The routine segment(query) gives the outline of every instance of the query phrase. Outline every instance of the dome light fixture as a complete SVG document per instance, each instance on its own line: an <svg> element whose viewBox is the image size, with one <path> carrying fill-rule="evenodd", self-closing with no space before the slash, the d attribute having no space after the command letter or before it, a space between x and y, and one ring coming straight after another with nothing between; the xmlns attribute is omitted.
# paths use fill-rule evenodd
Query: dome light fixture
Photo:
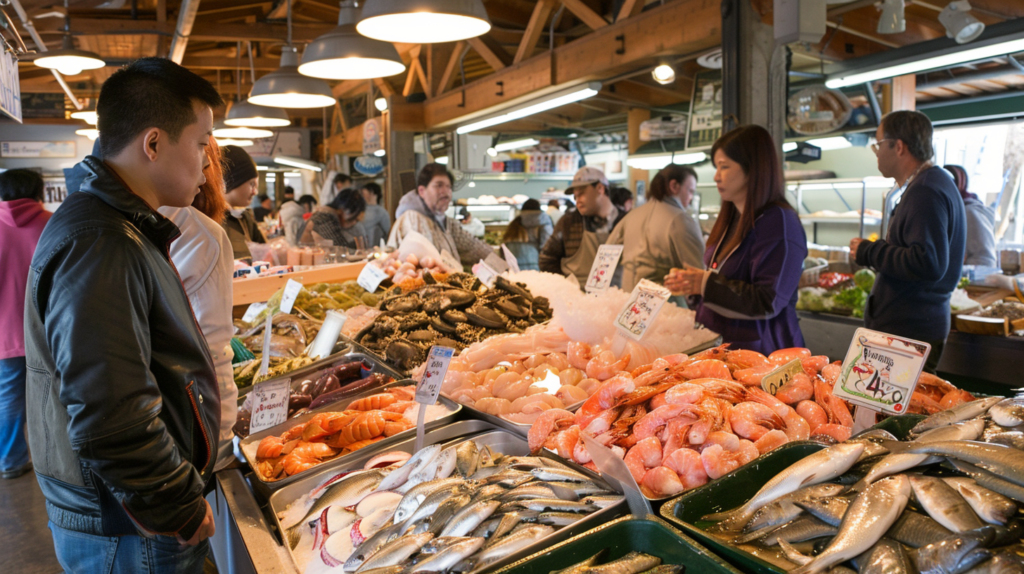
<svg viewBox="0 0 1024 574"><path fill-rule="evenodd" d="M282 49L281 65L277 70L261 77L253 86L247 102L261 106L288 108L312 108L332 106L336 101L328 84L322 80L300 74L297 68L299 57L295 47L288 45Z"/></svg>
<svg viewBox="0 0 1024 574"><path fill-rule="evenodd" d="M661 64L653 69L652 74L653 79L660 84L665 85L673 83L675 81L676 77L675 71L673 67L667 64Z"/></svg>
<svg viewBox="0 0 1024 574"><path fill-rule="evenodd" d="M395 48L392 44L363 36L356 31L356 23L359 19L354 0L345 0L341 4L337 27L325 34L320 36L307 46L301 60L298 70L301 74L317 78L343 80L352 79L369 79L390 76L403 72L406 68Z"/></svg>
<svg viewBox="0 0 1024 574"><path fill-rule="evenodd" d="M449 42L476 37L488 32L492 27L482 0L367 0L362 12L362 19L356 26L359 33L367 37L382 41L411 43L415 44Z"/></svg>
<svg viewBox="0 0 1024 574"><path fill-rule="evenodd" d="M64 76L75 76L85 71L105 67L106 63L99 55L94 52L76 49L71 35L65 30L61 49L45 52L33 61L39 67L54 69Z"/></svg>
<svg viewBox="0 0 1024 574"><path fill-rule="evenodd" d="M232 145L240 147L250 147L254 145L254 141L247 139L216 138L214 139L219 146L223 147L228 145Z"/></svg>
<svg viewBox="0 0 1024 574"><path fill-rule="evenodd" d="M271 137L275 133L269 130L246 127L219 127L213 131L214 138L241 139L253 139Z"/></svg>
<svg viewBox="0 0 1024 574"><path fill-rule="evenodd" d="M254 128L281 127L289 126L291 122L287 112L281 108L254 105L246 99L231 104L224 121L224 125L235 127L250 127Z"/></svg>
<svg viewBox="0 0 1024 574"><path fill-rule="evenodd" d="M82 120L89 124L89 125L96 126L98 122L98 116L96 110L80 110L71 113L70 118Z"/></svg>

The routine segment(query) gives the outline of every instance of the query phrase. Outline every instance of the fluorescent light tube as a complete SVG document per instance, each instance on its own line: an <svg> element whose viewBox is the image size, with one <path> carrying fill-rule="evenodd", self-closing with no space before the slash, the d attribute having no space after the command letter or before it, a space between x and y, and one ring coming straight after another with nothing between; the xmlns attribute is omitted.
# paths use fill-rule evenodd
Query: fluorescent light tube
<svg viewBox="0 0 1024 574"><path fill-rule="evenodd" d="M600 83L592 82L581 88L577 88L570 92L555 96L515 110L462 126L456 129L457 134L464 134L529 116L588 98L598 94L600 87Z"/></svg>

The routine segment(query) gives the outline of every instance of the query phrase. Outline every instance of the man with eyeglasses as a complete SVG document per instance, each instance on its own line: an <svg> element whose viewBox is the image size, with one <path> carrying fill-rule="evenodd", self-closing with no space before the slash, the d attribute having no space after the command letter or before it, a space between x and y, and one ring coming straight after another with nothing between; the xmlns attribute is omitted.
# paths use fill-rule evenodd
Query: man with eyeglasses
<svg viewBox="0 0 1024 574"><path fill-rule="evenodd" d="M926 372L935 373L950 326L950 297L960 278L966 245L966 220L964 204L948 172L933 164L932 125L926 115L915 111L896 111L885 116L876 132L877 143L872 145L881 175L895 179L904 192L891 218L885 239L873 241L855 238L850 241L851 258L859 265L874 268L877 276L865 313L865 326L871 329L931 343L932 349L925 366Z"/></svg>

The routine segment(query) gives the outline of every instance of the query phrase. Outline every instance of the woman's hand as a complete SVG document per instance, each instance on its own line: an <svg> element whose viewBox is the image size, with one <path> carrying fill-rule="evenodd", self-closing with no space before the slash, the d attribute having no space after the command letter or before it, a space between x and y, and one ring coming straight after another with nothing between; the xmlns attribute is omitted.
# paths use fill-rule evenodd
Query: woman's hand
<svg viewBox="0 0 1024 574"><path fill-rule="evenodd" d="M670 272L664 279L664 285L671 291L673 295L683 295L687 296L701 294L703 284L706 271L686 265L684 269L673 268Z"/></svg>

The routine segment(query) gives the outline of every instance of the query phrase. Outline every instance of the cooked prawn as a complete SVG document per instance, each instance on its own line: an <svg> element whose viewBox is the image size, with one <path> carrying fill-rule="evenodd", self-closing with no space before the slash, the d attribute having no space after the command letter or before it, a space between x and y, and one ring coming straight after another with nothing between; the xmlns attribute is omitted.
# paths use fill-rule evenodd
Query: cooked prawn
<svg viewBox="0 0 1024 574"><path fill-rule="evenodd" d="M701 351L690 357L690 361L693 362L708 359L723 359L727 356L729 343L725 343L725 344L702 351Z"/></svg>
<svg viewBox="0 0 1024 574"><path fill-rule="evenodd" d="M769 359L757 351L741 349L742 350L727 351L724 360L732 370L740 370L766 366L770 364Z"/></svg>
<svg viewBox="0 0 1024 574"><path fill-rule="evenodd" d="M963 403L975 400L974 396L969 392L959 389L955 389L945 394L939 404L942 410L947 410Z"/></svg>
<svg viewBox="0 0 1024 574"><path fill-rule="evenodd" d="M736 451L727 451L721 446L716 444L704 449L700 455L701 462L708 477L712 479L716 479L757 458L759 452L751 441L740 441L740 448Z"/></svg>
<svg viewBox="0 0 1024 574"><path fill-rule="evenodd" d="M319 464L325 458L332 456L337 453L337 450L321 442L300 442L282 461L285 473L290 476L300 473Z"/></svg>
<svg viewBox="0 0 1024 574"><path fill-rule="evenodd" d="M687 489L680 480L678 474L665 466L657 466L647 471L644 475L640 486L649 491L653 498L657 498L673 496Z"/></svg>
<svg viewBox="0 0 1024 574"><path fill-rule="evenodd" d="M828 423L828 416L822 407L812 400L803 400L796 404L795 409L799 415L803 417L808 422L811 433L814 433L816 428L821 425Z"/></svg>
<svg viewBox="0 0 1024 574"><path fill-rule="evenodd" d="M797 347L789 348L776 350L768 356L768 361L776 365L783 365L792 361L811 357L811 353L809 349Z"/></svg>
<svg viewBox="0 0 1024 574"><path fill-rule="evenodd" d="M358 399L349 404L347 409L352 410L366 411L383 409L397 402L398 398L394 394L388 393L380 393Z"/></svg>
<svg viewBox="0 0 1024 574"><path fill-rule="evenodd" d="M698 419L691 427L688 434L688 440L691 445L699 445L705 443L708 436L712 431L720 429L726 422L726 410L732 405L727 401L711 397L707 397L699 404Z"/></svg>
<svg viewBox="0 0 1024 574"><path fill-rule="evenodd" d="M676 472L682 484L685 489L691 489L706 484L708 479L708 475L703 465L700 454L695 450L688 448L680 448L664 458L663 465Z"/></svg>
<svg viewBox="0 0 1024 574"><path fill-rule="evenodd" d="M820 380L815 382L815 392L814 399L825 411L828 417L830 423L837 423L843 426L853 427L853 418L845 401L835 396L831 386Z"/></svg>
<svg viewBox="0 0 1024 574"><path fill-rule="evenodd" d="M399 401L387 407L383 410L390 412L399 413L403 413L416 405L415 401Z"/></svg>
<svg viewBox="0 0 1024 574"><path fill-rule="evenodd" d="M356 442L346 446L344 450L348 452L353 452L360 449L373 444L385 438L385 436L379 436L374 438ZM386 423L389 424L396 424L394 423Z"/></svg>
<svg viewBox="0 0 1024 574"><path fill-rule="evenodd" d="M540 414L528 432L528 445L531 452L536 452L543 448L551 435L558 430L562 430L558 426L563 424L562 428L568 428L576 418L576 415L563 409L549 409Z"/></svg>
<svg viewBox="0 0 1024 574"><path fill-rule="evenodd" d="M336 448L340 446L345 447L353 443L377 437L384 434L385 424L390 421L404 420L401 414L379 411L367 411L355 419L328 442Z"/></svg>
<svg viewBox="0 0 1024 574"><path fill-rule="evenodd" d="M823 368L829 364L829 358L824 355L817 355L801 359L802 366L805 373L808 377L812 378L816 377Z"/></svg>
<svg viewBox="0 0 1024 574"><path fill-rule="evenodd" d="M584 431L593 436L601 434L610 430L613 424L618 418L622 411L620 407L614 407L599 414L595 417L584 427Z"/></svg>
<svg viewBox="0 0 1024 574"><path fill-rule="evenodd" d="M664 457L668 457L673 452L678 449L690 445L687 437L691 424L689 417L678 417L668 421L662 434L662 439L664 444L663 453Z"/></svg>
<svg viewBox="0 0 1024 574"><path fill-rule="evenodd" d="M758 440L770 431L781 429L786 426L785 421L769 407L763 404L748 401L739 403L730 408L728 416L730 424L735 434L750 440Z"/></svg>
<svg viewBox="0 0 1024 574"><path fill-rule="evenodd" d="M718 379L731 380L733 379L731 372L725 362L715 359L707 359L689 363L681 372L683 376L689 379L714 378Z"/></svg>
<svg viewBox="0 0 1024 574"><path fill-rule="evenodd" d="M284 442L280 437L272 436L267 436L261 440L257 448L257 459L264 459L275 458L281 456L284 446Z"/></svg>
<svg viewBox="0 0 1024 574"><path fill-rule="evenodd" d="M814 394L814 387L808 375L804 373L799 373L791 380L782 386L775 394L776 398L785 403L792 405L804 400L812 398Z"/></svg>
<svg viewBox="0 0 1024 574"><path fill-rule="evenodd" d="M698 410L695 405L687 404L674 405L670 404L665 406L655 409L636 422L633 427L633 433L639 441L652 436L671 419L681 416L686 417L691 424L697 422L696 414Z"/></svg>
<svg viewBox="0 0 1024 574"><path fill-rule="evenodd" d="M705 390L702 385L690 383L682 383L673 386L665 392L665 401L669 404L673 405L688 404L696 404L703 398Z"/></svg>
<svg viewBox="0 0 1024 574"><path fill-rule="evenodd" d="M625 370L629 362L631 357L629 353L624 354L622 358L616 360L613 352L609 350L605 350L596 355L588 362L585 370L588 377L604 381L610 379L618 373Z"/></svg>
<svg viewBox="0 0 1024 574"><path fill-rule="evenodd" d="M656 437L650 436L637 442L626 454L623 460L630 471L634 479L638 483L642 482L644 476L648 469L661 465L662 459L662 446L660 441Z"/></svg>
<svg viewBox="0 0 1024 574"><path fill-rule="evenodd" d="M563 458L569 460L573 460L573 453L576 446L580 441L581 428L577 425L573 425L568 428L557 433L554 439L554 443L558 454Z"/></svg>
<svg viewBox="0 0 1024 574"><path fill-rule="evenodd" d="M823 380L830 387L834 386L842 370L841 364L838 361L824 366L821 370L820 375Z"/></svg>
<svg viewBox="0 0 1024 574"><path fill-rule="evenodd" d="M733 377L738 381L745 385L752 386L759 386L763 378L777 368L778 365L770 364L768 365L739 370L733 372Z"/></svg>
<svg viewBox="0 0 1024 574"><path fill-rule="evenodd" d="M590 397L585 401L576 414L576 423L584 427L595 417L602 412L614 406L617 399L633 391L635 386L633 381L627 373L618 375L602 383Z"/></svg>
<svg viewBox="0 0 1024 574"><path fill-rule="evenodd" d="M789 442L789 438L782 430L771 430L760 438L753 442L759 453L763 454Z"/></svg>
<svg viewBox="0 0 1024 574"><path fill-rule="evenodd" d="M734 403L742 401L745 388L743 384L730 380L710 378L689 380L689 383L700 385L704 390L705 394Z"/></svg>
<svg viewBox="0 0 1024 574"><path fill-rule="evenodd" d="M698 450L702 450L714 444L717 444L730 451L734 451L738 449L740 445L740 437L731 432L719 431L714 431L708 434L706 442L701 445Z"/></svg>
<svg viewBox="0 0 1024 574"><path fill-rule="evenodd" d="M390 437L409 429L414 428L416 425L407 420L403 419L398 421L389 421L385 423L383 437ZM366 439L371 441L380 440L379 436L372 439ZM348 445L348 450L356 450L352 445Z"/></svg>
<svg viewBox="0 0 1024 574"><path fill-rule="evenodd" d="M824 424L819 426L815 429L814 434L819 435L825 435L834 439L838 442L843 442L849 439L852 434L852 427L849 427L838 424Z"/></svg>
<svg viewBox="0 0 1024 574"><path fill-rule="evenodd" d="M794 409L763 390L755 387L748 387L746 391L748 399L765 405L770 408L785 421L785 428L783 429L791 440L802 440L807 439L810 433L809 423L794 410Z"/></svg>

